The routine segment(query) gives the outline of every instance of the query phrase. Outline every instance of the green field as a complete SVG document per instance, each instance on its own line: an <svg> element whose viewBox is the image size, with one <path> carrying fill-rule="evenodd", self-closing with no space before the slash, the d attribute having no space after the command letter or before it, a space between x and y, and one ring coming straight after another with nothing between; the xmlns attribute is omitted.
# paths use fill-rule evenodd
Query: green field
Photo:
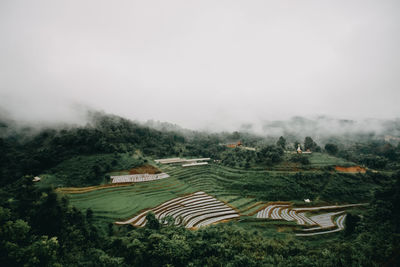
<svg viewBox="0 0 400 267"><path fill-rule="evenodd" d="M345 167L354 166L358 165L353 162L324 153L316 152L309 154L304 153L300 154L289 152L284 154L282 161L272 166L268 166L261 168L258 166L253 167L253 170L261 170L266 169L270 171L285 172L296 172L300 171L305 172L313 172L317 170L326 170L333 169L334 166L341 166ZM296 157L304 158L308 160L308 164L302 164L299 162L294 162L292 159Z"/></svg>
<svg viewBox="0 0 400 267"><path fill-rule="evenodd" d="M356 164L352 162L347 161L344 159L335 157L328 154L324 153L313 152L312 154L306 156L309 158L311 168L312 167L316 167L337 166L344 166L346 167L351 166L355 166Z"/></svg>
<svg viewBox="0 0 400 267"><path fill-rule="evenodd" d="M95 220L100 223L126 219L131 217L140 210L154 207L168 200L184 194L191 193L198 191L203 191L225 202L234 208L240 211L245 210L256 203L257 199L250 197L245 197L241 196L239 191L226 189L224 186L231 181L229 179L239 178L238 174L224 170L224 176L218 166L204 166L184 169L180 167L170 166L162 167L163 171L168 173L171 177L161 180L134 184L130 186L113 188L107 188L85 193L73 194L67 194L71 204L76 207L83 210L90 208L93 210Z"/></svg>
<svg viewBox="0 0 400 267"><path fill-rule="evenodd" d="M183 194L195 192L195 190L186 184L171 176L170 178L161 180L135 184L130 186L113 188L108 188L80 194L68 194L69 199L71 204L76 207L84 210L90 208L93 210L95 220L100 223L106 222L107 223L129 218L136 213L143 209L151 208L177 196Z"/></svg>

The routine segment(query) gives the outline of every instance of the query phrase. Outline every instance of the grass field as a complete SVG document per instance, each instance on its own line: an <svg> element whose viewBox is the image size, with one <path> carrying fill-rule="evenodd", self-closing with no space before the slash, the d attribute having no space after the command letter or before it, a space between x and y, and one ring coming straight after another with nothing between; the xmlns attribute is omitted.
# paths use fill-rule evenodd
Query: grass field
<svg viewBox="0 0 400 267"><path fill-rule="evenodd" d="M306 171L325 170L329 167L341 166L348 167L352 166L356 166L356 164L352 162L345 160L346 159L336 157L325 153L314 152L310 154L302 154L301 157L305 157L309 160L309 164L303 165L301 163L292 161L291 158L298 155L291 153L285 153L283 157L283 161L275 165L268 168L271 171L282 171L287 172L300 171L304 172Z"/></svg>
<svg viewBox="0 0 400 267"><path fill-rule="evenodd" d="M344 166L348 167L357 165L355 163L347 161L344 159L339 158L323 153L314 152L313 154L307 155L309 159L311 168L312 167L316 167L337 166Z"/></svg>

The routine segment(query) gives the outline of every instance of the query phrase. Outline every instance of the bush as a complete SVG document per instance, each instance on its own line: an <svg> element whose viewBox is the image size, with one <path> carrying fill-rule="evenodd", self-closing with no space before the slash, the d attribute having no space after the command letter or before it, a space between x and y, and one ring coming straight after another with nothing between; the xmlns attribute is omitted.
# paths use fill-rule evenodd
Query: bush
<svg viewBox="0 0 400 267"><path fill-rule="evenodd" d="M367 166L372 168L383 169L387 165L388 161L386 158L379 156L377 156L370 154L366 155L362 155L359 160L361 163Z"/></svg>
<svg viewBox="0 0 400 267"><path fill-rule="evenodd" d="M300 154L295 154L297 155L293 155L290 159L291 162L299 163L303 165L309 165L310 163L309 159L305 156Z"/></svg>

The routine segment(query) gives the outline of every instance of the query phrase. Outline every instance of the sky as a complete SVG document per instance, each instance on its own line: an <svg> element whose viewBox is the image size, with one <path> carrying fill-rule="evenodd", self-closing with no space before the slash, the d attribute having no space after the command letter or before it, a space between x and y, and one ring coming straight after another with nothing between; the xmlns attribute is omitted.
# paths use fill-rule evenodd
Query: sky
<svg viewBox="0 0 400 267"><path fill-rule="evenodd" d="M85 109L95 109L140 121L155 120L170 122L192 129L232 129L242 124L285 119L294 116L315 116L324 115L347 119L363 119L367 118L390 119L400 116L400 1L395 0L275 1L264 0L194 1L185 0L155 1L104 1L100 0L38 1L1 0L0 5L0 110L19 120L49 122L76 121Z"/></svg>

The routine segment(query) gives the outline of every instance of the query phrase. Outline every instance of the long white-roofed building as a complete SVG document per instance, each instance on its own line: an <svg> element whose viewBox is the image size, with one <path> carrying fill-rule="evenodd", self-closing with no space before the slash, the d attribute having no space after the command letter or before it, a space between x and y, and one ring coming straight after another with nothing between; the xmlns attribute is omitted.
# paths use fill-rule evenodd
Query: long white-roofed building
<svg viewBox="0 0 400 267"><path fill-rule="evenodd" d="M156 163L165 164L182 164L182 167L188 167L195 166L208 165L208 162L206 162L211 160L211 158L198 158L194 159L176 158L168 158L166 159L156 159L155 161Z"/></svg>
<svg viewBox="0 0 400 267"><path fill-rule="evenodd" d="M154 174L150 174L146 173L147 174L139 174L127 175L113 176L109 177L111 178L111 183L125 183L144 182L156 180L164 179L169 177L169 175L165 173Z"/></svg>

